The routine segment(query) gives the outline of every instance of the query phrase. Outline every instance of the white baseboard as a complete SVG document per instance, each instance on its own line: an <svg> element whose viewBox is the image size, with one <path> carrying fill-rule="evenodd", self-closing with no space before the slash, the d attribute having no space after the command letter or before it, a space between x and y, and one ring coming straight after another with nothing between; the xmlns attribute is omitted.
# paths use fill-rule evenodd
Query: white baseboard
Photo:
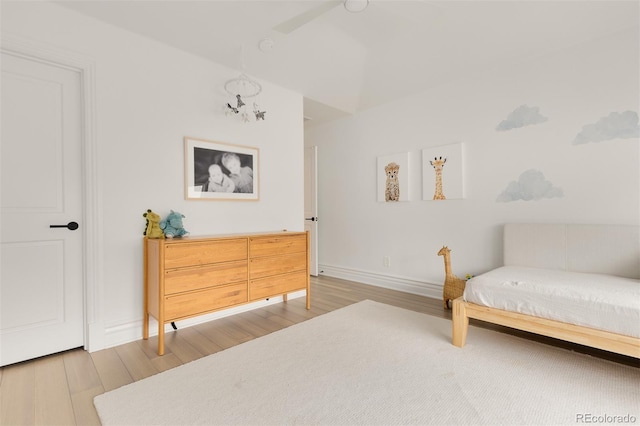
<svg viewBox="0 0 640 426"><path fill-rule="evenodd" d="M329 276L376 286L437 299L442 299L443 284L437 284L420 281L404 277L380 274L371 272L323 264L318 266L321 275Z"/></svg>
<svg viewBox="0 0 640 426"><path fill-rule="evenodd" d="M432 298L437 299L442 299L443 284L430 283L403 277L388 275L324 264L318 266L320 274L328 276L362 283ZM91 352L140 340L142 336L142 320L134 321L105 327L101 342L87 349ZM280 296L266 300L259 301L176 322L178 329L184 328L278 303L282 303L284 299ZM157 336L157 322L150 317L150 336ZM306 291L299 291L288 295L289 300L306 296ZM165 332L174 331L168 323L165 327Z"/></svg>
<svg viewBox="0 0 640 426"><path fill-rule="evenodd" d="M134 321L105 327L103 341L101 347L93 347L87 349L91 352L116 346L139 340L142 338L143 323L141 319ZM184 328L255 309L283 302L283 297L279 296L263 300L242 305L187 319L175 322L178 329ZM158 327L157 323L153 317L150 317L149 336L156 336L158 333ZM290 300L306 296L306 290L300 291L288 294L288 300ZM173 329L170 324L165 324L165 332L171 332Z"/></svg>

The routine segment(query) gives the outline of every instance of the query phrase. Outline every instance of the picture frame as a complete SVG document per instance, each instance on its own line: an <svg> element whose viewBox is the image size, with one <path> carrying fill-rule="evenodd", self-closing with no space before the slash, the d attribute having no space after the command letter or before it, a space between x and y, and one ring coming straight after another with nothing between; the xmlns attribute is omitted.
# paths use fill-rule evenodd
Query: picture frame
<svg viewBox="0 0 640 426"><path fill-rule="evenodd" d="M422 150L422 157L423 201L438 201L454 199L465 199L464 182L464 152L462 143L457 143L448 145L426 148Z"/></svg>
<svg viewBox="0 0 640 426"><path fill-rule="evenodd" d="M382 156L377 157L377 201L389 203L398 202L410 201L410 191L409 184L410 180L409 159L409 152Z"/></svg>
<svg viewBox="0 0 640 426"><path fill-rule="evenodd" d="M228 144L214 141L185 137L184 141L185 157L185 199L190 200L231 200L254 201L259 200L259 149L254 147Z"/></svg>

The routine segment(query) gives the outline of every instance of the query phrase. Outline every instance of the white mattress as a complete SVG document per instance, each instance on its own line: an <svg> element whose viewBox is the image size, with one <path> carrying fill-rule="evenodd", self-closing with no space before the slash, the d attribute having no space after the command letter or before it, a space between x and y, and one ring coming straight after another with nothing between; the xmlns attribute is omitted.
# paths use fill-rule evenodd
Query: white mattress
<svg viewBox="0 0 640 426"><path fill-rule="evenodd" d="M513 266L504 266L468 280L463 296L465 301L476 304L603 330L640 338L640 280L599 274L593 274Z"/></svg>

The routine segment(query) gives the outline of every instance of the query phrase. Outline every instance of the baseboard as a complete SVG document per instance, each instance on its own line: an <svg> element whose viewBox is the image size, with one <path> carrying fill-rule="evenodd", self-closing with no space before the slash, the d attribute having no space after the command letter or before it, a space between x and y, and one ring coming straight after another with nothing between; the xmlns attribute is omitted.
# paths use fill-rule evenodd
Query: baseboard
<svg viewBox="0 0 640 426"><path fill-rule="evenodd" d="M330 265L322 264L318 266L321 275L324 275L390 289L432 298L437 299L442 299L443 284L437 284L420 281L404 277L395 276L376 273Z"/></svg>
<svg viewBox="0 0 640 426"><path fill-rule="evenodd" d="M138 320L121 324L117 324L105 327L102 344L101 347L93 347L87 349L91 352L117 346L142 339L143 324L142 320ZM283 297L279 296L238 306L191 318L175 322L178 329L184 328L259 308L283 302ZM156 336L158 333L158 327L155 319L150 317L149 336ZM300 291L288 294L288 300L290 300L306 296L306 290ZM173 329L170 324L165 324L165 332L171 332Z"/></svg>
<svg viewBox="0 0 640 426"><path fill-rule="evenodd" d="M409 278L382 274L330 265L318 264L319 274L376 286L437 299L442 299L443 285L420 281ZM142 319L131 322L106 326L100 344L87 348L91 352L140 340L142 336ZM178 329L195 325L278 303L282 303L283 299L279 296L274 298L251 303L176 322ZM150 336L157 336L157 322L150 317ZM288 295L289 300L306 296L306 291L299 291ZM166 332L174 331L168 323L165 327Z"/></svg>

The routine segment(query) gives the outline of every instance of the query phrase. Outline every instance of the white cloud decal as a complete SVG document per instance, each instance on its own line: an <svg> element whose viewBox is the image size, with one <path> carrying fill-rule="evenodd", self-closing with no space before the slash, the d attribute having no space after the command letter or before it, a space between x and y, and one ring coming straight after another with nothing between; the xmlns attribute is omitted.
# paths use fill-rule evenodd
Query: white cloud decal
<svg viewBox="0 0 640 426"><path fill-rule="evenodd" d="M539 107L530 107L526 105L521 105L509 114L506 119L501 122L496 128L497 131L504 131L522 127L529 125L539 124L548 120L548 118L543 116L539 113Z"/></svg>
<svg viewBox="0 0 640 426"><path fill-rule="evenodd" d="M583 126L582 130L574 139L573 144L583 144L591 142L599 142L619 138L636 138L640 136L640 128L638 124L638 114L634 111L626 111L622 113L612 112L606 117L602 118L595 123Z"/></svg>
<svg viewBox="0 0 640 426"><path fill-rule="evenodd" d="M532 169L522 173L517 181L510 182L505 190L497 198L497 202L508 202L520 200L528 201L537 200L544 198L552 198L563 197L563 191L559 188L553 186L552 183L546 180L542 172Z"/></svg>

